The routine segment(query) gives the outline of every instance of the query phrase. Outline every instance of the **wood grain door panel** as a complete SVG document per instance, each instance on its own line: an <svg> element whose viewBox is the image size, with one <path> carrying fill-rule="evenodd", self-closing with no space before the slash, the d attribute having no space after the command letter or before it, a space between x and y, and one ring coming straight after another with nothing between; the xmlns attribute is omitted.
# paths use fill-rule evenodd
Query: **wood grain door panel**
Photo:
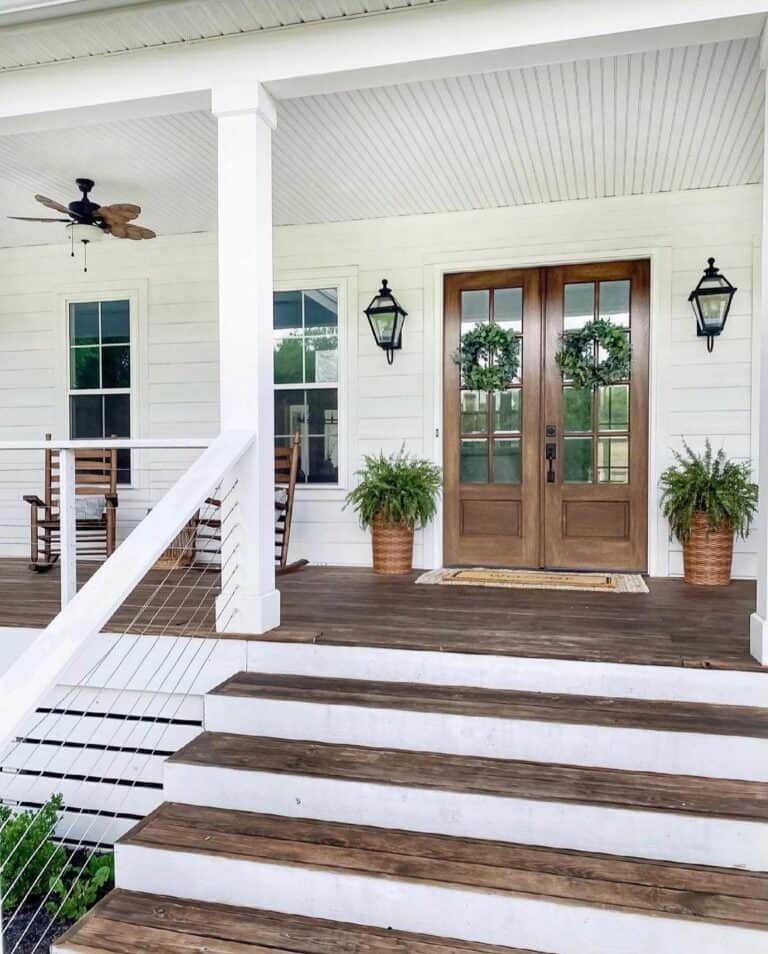
<svg viewBox="0 0 768 954"><path fill-rule="evenodd" d="M447 565L466 564L509 566L538 566L540 562L540 509L539 426L540 418L541 308L540 277L537 270L504 270L492 272L468 273L445 276L444 433L444 560ZM479 320L497 321L521 334L521 374L513 389L500 398L462 391L459 370L454 360L460 341L463 325L465 330ZM477 406L476 414L461 409Z"/></svg>
<svg viewBox="0 0 768 954"><path fill-rule="evenodd" d="M544 483L544 559L547 567L644 571L647 564L648 373L649 298L649 264L646 260L549 268L547 272L545 341L543 369L545 423L557 427L557 457L554 483ZM610 316L615 323L627 325L632 347L630 380L610 388L598 388L590 398L567 386L554 359L564 327L575 327L600 314Z"/></svg>

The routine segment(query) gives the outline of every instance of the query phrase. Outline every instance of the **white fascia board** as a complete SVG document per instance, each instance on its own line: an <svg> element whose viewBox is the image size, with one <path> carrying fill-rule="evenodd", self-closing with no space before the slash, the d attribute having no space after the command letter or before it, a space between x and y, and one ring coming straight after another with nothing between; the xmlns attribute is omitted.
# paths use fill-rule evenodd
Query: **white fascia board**
<svg viewBox="0 0 768 954"><path fill-rule="evenodd" d="M654 0L617 2L607 7L605 0L516 0L454 0L443 5L418 7L374 17L327 21L260 33L214 39L12 71L0 76L0 135L6 118L190 93L224 84L264 84L277 99L355 88L558 61L759 35L765 22L766 0L734 0L726 6L719 0Z"/></svg>

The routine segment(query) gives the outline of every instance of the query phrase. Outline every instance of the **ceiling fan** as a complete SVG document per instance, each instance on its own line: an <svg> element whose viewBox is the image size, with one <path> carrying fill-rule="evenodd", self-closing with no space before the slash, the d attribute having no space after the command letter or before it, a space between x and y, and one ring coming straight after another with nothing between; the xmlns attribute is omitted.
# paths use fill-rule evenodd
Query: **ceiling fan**
<svg viewBox="0 0 768 954"><path fill-rule="evenodd" d="M118 238L137 240L156 238L156 233L150 229L131 223L141 214L141 208L137 205L125 203L103 206L89 200L89 193L94 189L94 181L86 178L77 178L76 183L82 195L81 199L71 202L66 206L43 195L35 194L35 200L48 208L66 215L68 218L53 218L10 216L8 218L25 221L65 223L68 227L87 226Z"/></svg>
<svg viewBox="0 0 768 954"><path fill-rule="evenodd" d="M136 219L141 213L141 208L137 205L125 203L102 206L89 200L89 193L94 189L94 181L87 178L76 178L76 183L82 195L81 199L70 202L67 206L40 194L35 194L35 199L44 206L67 216L67 218L56 218L9 216L9 218L22 221L64 223L68 230L71 241L71 256L75 257L75 241L81 242L83 248L84 270L87 272L87 247L93 241L99 240L107 234L117 238L136 240L156 238L156 233L148 228L134 224L132 220Z"/></svg>

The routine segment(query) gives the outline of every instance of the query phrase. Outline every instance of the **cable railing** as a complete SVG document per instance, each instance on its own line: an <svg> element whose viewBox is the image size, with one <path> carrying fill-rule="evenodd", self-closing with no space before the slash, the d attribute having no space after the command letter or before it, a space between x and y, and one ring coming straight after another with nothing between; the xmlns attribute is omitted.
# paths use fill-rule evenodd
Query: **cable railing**
<svg viewBox="0 0 768 954"><path fill-rule="evenodd" d="M240 561L239 468L254 439L252 434L231 432L220 437L191 465L114 552L68 600L60 613L0 679L0 901L2 931L0 954L33 954L42 951L108 887L112 877L110 849L115 840L162 800L162 762L202 730L202 696L217 680L217 660L222 644L216 632L231 629L237 617Z"/></svg>

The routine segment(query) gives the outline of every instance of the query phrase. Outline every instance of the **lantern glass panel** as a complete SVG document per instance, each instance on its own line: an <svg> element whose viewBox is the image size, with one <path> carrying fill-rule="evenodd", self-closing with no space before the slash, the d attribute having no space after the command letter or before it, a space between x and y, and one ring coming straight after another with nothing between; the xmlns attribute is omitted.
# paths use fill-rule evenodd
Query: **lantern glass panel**
<svg viewBox="0 0 768 954"><path fill-rule="evenodd" d="M393 342L395 331L396 315L392 312L381 312L370 316L375 335L379 345L388 345Z"/></svg>

